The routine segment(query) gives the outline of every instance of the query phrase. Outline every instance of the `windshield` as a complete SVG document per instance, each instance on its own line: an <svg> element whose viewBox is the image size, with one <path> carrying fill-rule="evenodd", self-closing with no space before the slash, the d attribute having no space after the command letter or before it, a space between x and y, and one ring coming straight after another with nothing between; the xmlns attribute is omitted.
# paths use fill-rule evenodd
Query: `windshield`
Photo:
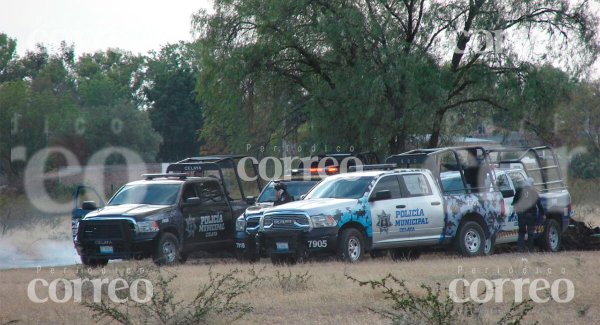
<svg viewBox="0 0 600 325"><path fill-rule="evenodd" d="M176 203L177 197L182 184L139 184L137 185L126 185L118 192L114 196L111 200L108 205L137 204L162 205L172 205Z"/></svg>
<svg viewBox="0 0 600 325"><path fill-rule="evenodd" d="M357 199L363 196L374 177L370 176L365 176L361 177L354 177L332 178L326 179L314 188L306 197L312 199L321 198L338 198Z"/></svg>
<svg viewBox="0 0 600 325"><path fill-rule="evenodd" d="M285 183L287 187L287 192L294 197L294 200L299 200L301 196L307 193L318 181L290 181ZM275 182L270 182L267 186L263 191L257 200L258 203L270 203L274 202L275 198L275 192L274 188Z"/></svg>

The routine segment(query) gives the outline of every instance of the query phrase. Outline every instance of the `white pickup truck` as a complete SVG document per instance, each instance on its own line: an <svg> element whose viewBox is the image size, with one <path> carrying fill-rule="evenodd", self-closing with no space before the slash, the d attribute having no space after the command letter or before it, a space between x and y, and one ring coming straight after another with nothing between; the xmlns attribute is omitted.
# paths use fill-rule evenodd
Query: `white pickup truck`
<svg viewBox="0 0 600 325"><path fill-rule="evenodd" d="M488 182L486 190L474 190L467 193L445 193L439 186L432 172L426 169L384 169L343 174L328 177L312 189L303 200L289 203L266 211L260 222L259 242L270 256L273 262L277 263L320 254L336 255L346 261L354 262L360 260L368 251L377 256L379 252L390 250L394 256L404 256L413 252L416 247L454 244L458 252L466 256L483 255L486 238L492 238L501 227L505 219L503 198L492 182ZM394 168L395 164L387 167Z"/></svg>

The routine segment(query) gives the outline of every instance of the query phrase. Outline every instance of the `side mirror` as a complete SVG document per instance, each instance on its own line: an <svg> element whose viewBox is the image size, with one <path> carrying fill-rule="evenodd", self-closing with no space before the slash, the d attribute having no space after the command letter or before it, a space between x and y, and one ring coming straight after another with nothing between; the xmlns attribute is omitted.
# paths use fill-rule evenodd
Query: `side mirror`
<svg viewBox="0 0 600 325"><path fill-rule="evenodd" d="M246 203L249 205L254 205L256 202L256 197L252 196L247 196L246 199Z"/></svg>
<svg viewBox="0 0 600 325"><path fill-rule="evenodd" d="M199 205L201 201L200 202L200 198L196 197L193 197L185 199L184 204L186 206Z"/></svg>
<svg viewBox="0 0 600 325"><path fill-rule="evenodd" d="M515 191L511 189L507 189L509 190L501 190L501 195L502 193L503 198L509 198L515 196Z"/></svg>
<svg viewBox="0 0 600 325"><path fill-rule="evenodd" d="M304 200L306 196L306 194L304 194L300 196L300 200Z"/></svg>
<svg viewBox="0 0 600 325"><path fill-rule="evenodd" d="M82 204L82 208L83 210L87 210L91 211L99 209L95 201L84 201Z"/></svg>
<svg viewBox="0 0 600 325"><path fill-rule="evenodd" d="M392 198L391 193L389 190L382 190L384 191L379 191L375 193L374 197L372 197L370 201L376 201L387 200Z"/></svg>

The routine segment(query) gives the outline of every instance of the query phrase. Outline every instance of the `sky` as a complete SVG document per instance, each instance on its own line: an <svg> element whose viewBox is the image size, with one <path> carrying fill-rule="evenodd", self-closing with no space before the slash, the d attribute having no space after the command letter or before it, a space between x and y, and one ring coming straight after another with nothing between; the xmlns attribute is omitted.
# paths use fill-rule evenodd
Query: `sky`
<svg viewBox="0 0 600 325"><path fill-rule="evenodd" d="M18 41L17 52L22 55L28 50L34 49L36 43L43 43L51 49L57 48L62 40L66 40L69 44L73 43L77 55L115 47L134 52L144 54L150 50L157 50L163 45L181 40L191 40L191 15L201 9L210 10L212 6L212 0L105 0L101 1L79 0L8 0L3 3L0 13L0 33L5 33Z"/></svg>
<svg viewBox="0 0 600 325"><path fill-rule="evenodd" d="M159 50L161 46L182 40L191 41L191 16L202 8L210 12L212 8L212 0L105 0L4 0L0 14L0 33L5 33L18 41L17 53L22 55L28 50L34 50L37 43L42 43L51 50L56 50L63 40L75 45L75 54L79 55L109 48L119 48L136 53L146 54L149 50ZM600 77L600 59L590 69L594 79ZM600 11L600 4L592 2L592 7L596 12ZM570 0L575 3L580 0Z"/></svg>

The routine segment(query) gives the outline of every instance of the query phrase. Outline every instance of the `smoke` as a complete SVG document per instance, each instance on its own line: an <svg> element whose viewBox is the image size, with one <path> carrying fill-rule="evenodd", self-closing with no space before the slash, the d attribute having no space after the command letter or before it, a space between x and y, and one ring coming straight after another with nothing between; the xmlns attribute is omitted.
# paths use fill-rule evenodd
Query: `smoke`
<svg viewBox="0 0 600 325"><path fill-rule="evenodd" d="M79 263L79 256L74 248L70 233L70 224L61 223L60 227L39 224L26 230L24 229L15 230L0 238L0 269L23 268L29 268L41 266L58 266L71 265Z"/></svg>

